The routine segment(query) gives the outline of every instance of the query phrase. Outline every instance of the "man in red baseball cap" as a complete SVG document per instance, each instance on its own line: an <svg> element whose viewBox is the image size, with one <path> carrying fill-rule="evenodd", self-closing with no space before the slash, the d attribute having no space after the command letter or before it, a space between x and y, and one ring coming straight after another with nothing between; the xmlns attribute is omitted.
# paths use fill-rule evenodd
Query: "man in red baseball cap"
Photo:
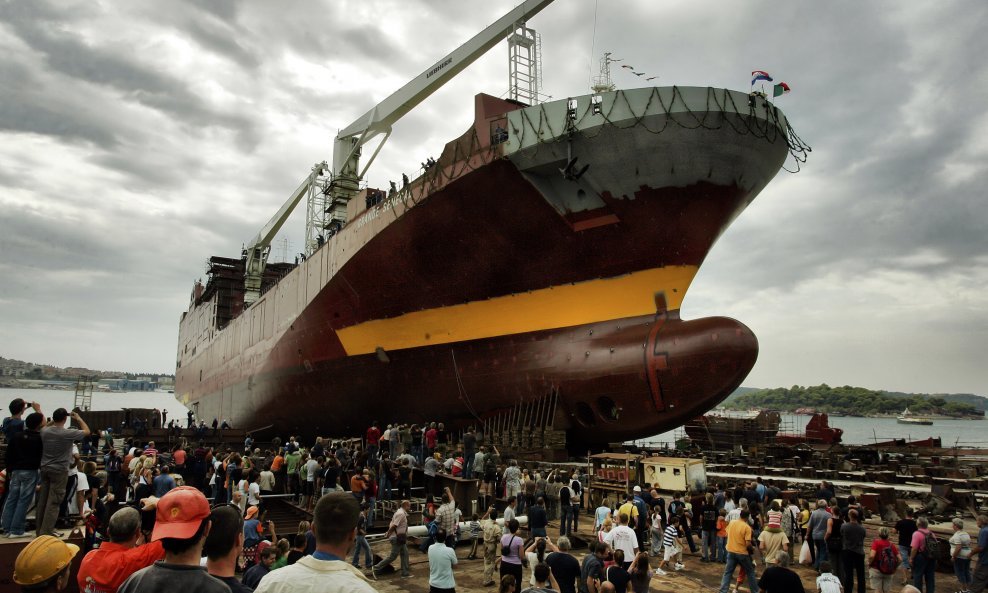
<svg viewBox="0 0 988 593"><path fill-rule="evenodd" d="M87 593L116 593L121 584L131 575L141 569L149 566L166 556L160 541L145 544L141 530L141 516L137 509L128 506L120 508L110 517L107 530L111 540L92 550L83 558L77 578L80 591Z"/></svg>
<svg viewBox="0 0 988 593"><path fill-rule="evenodd" d="M156 521L151 541L160 541L165 551L165 559L134 573L118 588L118 593L171 593L175 591L195 591L199 593L231 593L226 584L208 574L200 565L203 545L210 528L210 510L208 502L202 493L193 487L184 486L175 488L156 501Z"/></svg>

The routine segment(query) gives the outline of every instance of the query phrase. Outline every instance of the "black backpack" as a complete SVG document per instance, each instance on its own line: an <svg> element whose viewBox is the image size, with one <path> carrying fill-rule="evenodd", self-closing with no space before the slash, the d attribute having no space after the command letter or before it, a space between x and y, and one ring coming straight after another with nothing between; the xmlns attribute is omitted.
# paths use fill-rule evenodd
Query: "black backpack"
<svg viewBox="0 0 988 593"><path fill-rule="evenodd" d="M940 555L940 542L932 532L933 531L928 531L924 536L924 546L922 552L924 557L929 560L939 559Z"/></svg>

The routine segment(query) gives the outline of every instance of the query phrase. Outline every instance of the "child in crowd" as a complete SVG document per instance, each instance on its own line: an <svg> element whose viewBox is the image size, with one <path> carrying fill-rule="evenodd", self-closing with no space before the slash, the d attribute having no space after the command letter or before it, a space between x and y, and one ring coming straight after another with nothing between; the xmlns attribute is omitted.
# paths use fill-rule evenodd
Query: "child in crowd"
<svg viewBox="0 0 988 593"><path fill-rule="evenodd" d="M719 562L726 563L727 526L728 522L726 518L728 513L727 510L723 508L719 510L719 514L716 525L717 546Z"/></svg>
<svg viewBox="0 0 988 593"><path fill-rule="evenodd" d="M467 558L470 560L476 559L477 550L482 538L482 529L479 521L479 517L476 513L471 516L471 520L468 526L468 530L472 544L472 546Z"/></svg>
<svg viewBox="0 0 988 593"><path fill-rule="evenodd" d="M821 574L816 578L817 589L819 593L843 593L843 587L839 578L832 574L832 565L827 560L820 563L820 570Z"/></svg>

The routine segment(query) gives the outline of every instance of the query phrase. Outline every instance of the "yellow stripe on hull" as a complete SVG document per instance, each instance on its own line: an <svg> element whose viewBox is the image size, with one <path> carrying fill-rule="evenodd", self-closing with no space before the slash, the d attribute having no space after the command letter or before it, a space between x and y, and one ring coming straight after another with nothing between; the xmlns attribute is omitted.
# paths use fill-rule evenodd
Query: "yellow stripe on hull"
<svg viewBox="0 0 988 593"><path fill-rule="evenodd" d="M637 272L614 278L592 280L452 306L410 313L392 318L369 321L336 331L348 355L372 354L379 347L389 351L568 327L615 319L645 315L655 312L655 294L664 290L668 309L679 309L684 296L697 271L697 266L670 266Z"/></svg>

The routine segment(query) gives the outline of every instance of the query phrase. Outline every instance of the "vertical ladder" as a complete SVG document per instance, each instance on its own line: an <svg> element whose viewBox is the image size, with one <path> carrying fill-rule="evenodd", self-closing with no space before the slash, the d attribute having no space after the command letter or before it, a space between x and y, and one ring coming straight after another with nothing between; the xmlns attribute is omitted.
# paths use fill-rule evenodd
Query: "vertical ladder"
<svg viewBox="0 0 988 593"><path fill-rule="evenodd" d="M75 386L73 409L78 409L82 411L90 411L91 408L94 377L90 376L79 376Z"/></svg>
<svg viewBox="0 0 988 593"><path fill-rule="evenodd" d="M540 41L534 29L528 28L523 21L517 24L508 37L509 49L509 99L521 102L530 105L534 105L538 103L540 80L539 66L541 59L539 53Z"/></svg>

